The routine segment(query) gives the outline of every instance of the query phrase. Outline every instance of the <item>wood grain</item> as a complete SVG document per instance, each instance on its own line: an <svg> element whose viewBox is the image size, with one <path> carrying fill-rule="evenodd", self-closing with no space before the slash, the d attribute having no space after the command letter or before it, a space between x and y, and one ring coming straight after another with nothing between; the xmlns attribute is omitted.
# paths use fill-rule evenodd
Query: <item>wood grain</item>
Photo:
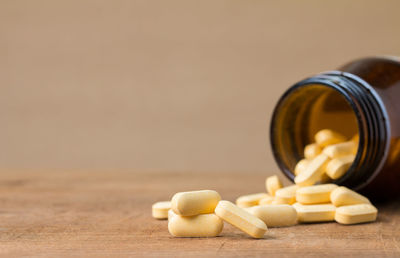
<svg viewBox="0 0 400 258"><path fill-rule="evenodd" d="M69 256L150 256L154 257L167 256L181 257L194 256L273 256L339 256L395 257L400 255L400 205L399 201L384 205L378 205L380 212L376 223L349 226L345 226L334 223L297 225L293 227L270 229L264 239L254 240L229 225L225 225L222 235L216 238L181 239L172 237L167 230L167 222L156 220L151 217L151 206L154 202L168 199L177 191L200 189L214 189L220 192L224 199L234 200L238 195L264 191L264 176L259 174L195 173L137 173L130 171L75 171L3 171L0 175L0 254L7 256L48 256L52 257Z"/></svg>

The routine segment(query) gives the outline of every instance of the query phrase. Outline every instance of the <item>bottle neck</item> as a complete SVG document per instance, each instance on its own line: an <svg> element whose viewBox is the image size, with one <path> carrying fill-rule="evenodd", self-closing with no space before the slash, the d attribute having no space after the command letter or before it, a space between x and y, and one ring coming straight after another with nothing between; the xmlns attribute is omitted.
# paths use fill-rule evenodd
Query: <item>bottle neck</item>
<svg viewBox="0 0 400 258"><path fill-rule="evenodd" d="M320 79L326 80L344 95L349 102L355 113L357 118L359 133L359 145L355 160L348 173L337 181L338 184L345 185L354 189L359 190L363 188L376 177L385 162L388 154L390 142L390 127L388 117L384 106L379 96L371 86L360 78L349 73L333 71L321 74L316 77Z"/></svg>
<svg viewBox="0 0 400 258"><path fill-rule="evenodd" d="M306 103L298 104L297 95L302 95L311 96L311 94L300 94L300 92L306 92L316 85L338 92L344 98L356 117L358 127L359 139L359 147L354 161L348 172L343 176L335 181L335 183L349 187L356 190L362 189L378 174L387 157L389 146L390 133L386 110L373 88L361 79L351 74L337 71L333 71L317 75L299 82L287 90L279 101L273 113L270 130L271 138L271 144L276 161L282 170L289 178L293 180L294 176L292 172L294 167L293 164L301 158L299 151L299 147L302 143L296 138L298 133L294 130L287 132L286 128L302 128L302 126L294 125L287 125L292 119L290 117L300 109L300 105L309 105ZM294 143L290 144L285 138L290 138ZM317 101L317 97L309 102ZM302 116L299 112L296 116Z"/></svg>

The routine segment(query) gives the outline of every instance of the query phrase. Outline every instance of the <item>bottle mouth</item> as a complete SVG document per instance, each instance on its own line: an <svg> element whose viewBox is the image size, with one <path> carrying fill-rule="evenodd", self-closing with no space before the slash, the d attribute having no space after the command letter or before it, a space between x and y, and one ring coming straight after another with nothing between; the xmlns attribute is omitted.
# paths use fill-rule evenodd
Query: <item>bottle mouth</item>
<svg viewBox="0 0 400 258"><path fill-rule="evenodd" d="M332 182L358 190L364 188L379 172L388 154L390 134L386 111L378 96L368 84L356 76L336 71L331 71L303 80L290 87L283 95L276 106L272 117L270 129L270 141L274 157L280 168L289 179L294 180L294 168L298 161L302 159L304 146L312 142L314 133L322 129L333 129L351 138L355 133L359 133L359 143L357 152L353 163L347 172L341 177Z"/></svg>

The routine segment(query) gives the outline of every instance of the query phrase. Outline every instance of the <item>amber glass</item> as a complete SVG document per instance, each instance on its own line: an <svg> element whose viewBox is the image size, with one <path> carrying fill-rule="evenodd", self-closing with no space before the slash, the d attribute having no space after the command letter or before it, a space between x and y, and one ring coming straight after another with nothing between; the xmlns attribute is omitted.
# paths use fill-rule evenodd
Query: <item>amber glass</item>
<svg viewBox="0 0 400 258"><path fill-rule="evenodd" d="M304 145L314 141L314 134L319 130L327 128L335 130L350 138L357 133L360 135L359 145L355 160L346 174L333 182L362 192L373 199L383 199L394 198L400 195L400 60L392 58L377 57L375 58L365 58L351 62L334 71L322 73L298 82L287 90L278 102L272 116L270 132L271 144L274 156L279 166L287 177L292 180L294 179L293 171L296 164L303 156Z"/></svg>

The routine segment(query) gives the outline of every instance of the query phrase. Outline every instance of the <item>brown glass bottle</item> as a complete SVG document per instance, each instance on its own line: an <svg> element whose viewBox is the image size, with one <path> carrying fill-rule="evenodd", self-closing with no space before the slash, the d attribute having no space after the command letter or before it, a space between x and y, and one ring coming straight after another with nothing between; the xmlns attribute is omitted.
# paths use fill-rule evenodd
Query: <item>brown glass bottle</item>
<svg viewBox="0 0 400 258"><path fill-rule="evenodd" d="M317 131L327 128L340 132L349 138L358 133L360 137L358 149L355 160L346 174L333 182L362 192L371 198L377 200L400 197L400 59L385 57L374 57L356 60L345 65L334 71L325 72L300 81L288 89L279 100L273 113L270 130L270 140L274 156L283 173L290 179L294 179L293 171L296 164L303 156L304 146L314 141L313 137Z"/></svg>

